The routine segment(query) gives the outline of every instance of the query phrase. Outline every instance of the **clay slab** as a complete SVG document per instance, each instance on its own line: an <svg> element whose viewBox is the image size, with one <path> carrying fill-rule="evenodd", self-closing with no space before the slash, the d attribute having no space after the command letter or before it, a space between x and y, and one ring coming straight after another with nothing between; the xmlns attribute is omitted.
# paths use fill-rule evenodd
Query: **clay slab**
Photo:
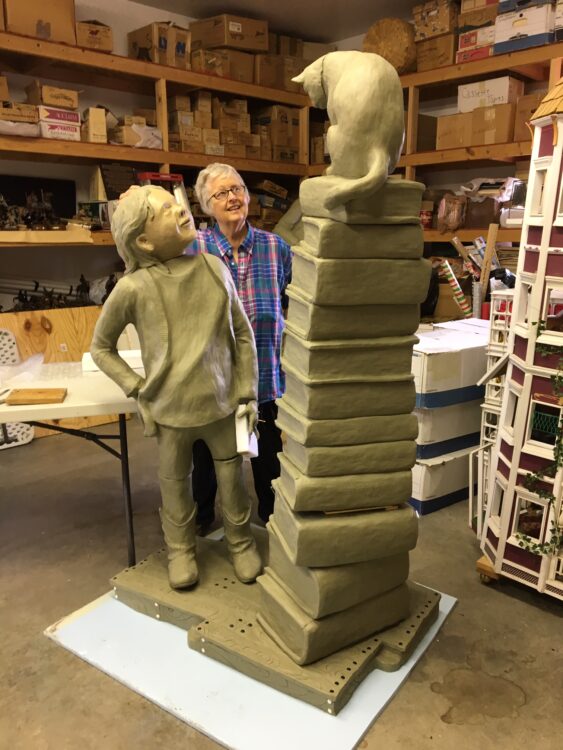
<svg viewBox="0 0 563 750"><path fill-rule="evenodd" d="M378 631L397 623L409 615L410 609L409 585L403 584L398 587L358 604L347 610L316 620L307 615L285 591L274 572L268 566L257 581L262 591L262 604L257 616L258 622L283 651L295 662L302 665L317 661L347 646L374 635Z"/></svg>
<svg viewBox="0 0 563 750"><path fill-rule="evenodd" d="M353 200L332 210L326 209L323 204L325 195L332 189L329 177L323 186L318 180L305 180L301 183L299 196L302 211L305 216L328 218L348 224L419 224L420 209L424 184L403 179L391 175L380 190L366 198Z"/></svg>
<svg viewBox="0 0 563 750"><path fill-rule="evenodd" d="M303 251L321 258L418 258L422 256L424 240L421 227L415 224L399 225L349 225L329 219L316 218L305 215L302 220L304 232Z"/></svg>
<svg viewBox="0 0 563 750"><path fill-rule="evenodd" d="M287 434L284 446L284 453L295 468L310 477L333 477L345 475L372 474L410 470L416 461L416 443L411 440L325 447L308 447L297 441Z"/></svg>
<svg viewBox="0 0 563 750"><path fill-rule="evenodd" d="M285 329L282 345L282 366L287 365L313 379L325 380L340 379L354 379L361 380L365 375L388 376L407 376L411 374L413 345L418 341L417 336L390 337L369 339L310 341L300 337L289 322Z"/></svg>
<svg viewBox="0 0 563 750"><path fill-rule="evenodd" d="M338 476L309 476L301 472L289 459L285 453L279 453L281 473L279 479L274 481L274 485L279 486L290 507L297 512L324 512L345 511L383 507L407 503L412 493L412 479L410 467L406 470L375 473L349 474Z"/></svg>
<svg viewBox="0 0 563 750"><path fill-rule="evenodd" d="M286 397L277 400L278 412L276 423L278 427L295 441L304 446L347 446L377 442L411 441L416 439L418 432L418 422L415 414L404 414L385 416L358 417L346 419L310 419L302 415L291 406Z"/></svg>
<svg viewBox="0 0 563 750"><path fill-rule="evenodd" d="M371 379L365 377L366 382L337 382L319 383L306 378L286 365L285 369L286 379L286 391L283 397L298 412L312 419L344 419L358 417L409 414L414 410L416 395L412 376L402 379L378 381L376 377Z"/></svg>
<svg viewBox="0 0 563 750"><path fill-rule="evenodd" d="M418 525L415 511L409 504L392 510L378 510L339 514L307 513L297 513L292 511L281 490L278 479L272 483L276 493L276 500L273 517L277 531L291 560L295 565L311 567L329 567L378 559L409 551L415 547L418 534Z"/></svg>
<svg viewBox="0 0 563 750"><path fill-rule="evenodd" d="M415 260L389 259L320 259L302 252L297 245L293 250L293 275L301 289L319 305L396 305L420 303L426 298L430 279L431 267L429 261L422 259Z"/></svg>
<svg viewBox="0 0 563 750"><path fill-rule="evenodd" d="M419 304L403 305L387 305L375 304L350 306L314 304L311 296L297 285L295 279L286 291L290 299L287 322L290 329L303 338L317 340L371 338L383 336L400 336L412 334L419 327Z"/></svg>
<svg viewBox="0 0 563 750"><path fill-rule="evenodd" d="M294 565L291 561L283 539L277 532L275 521L272 516L267 526L269 533L269 566L275 573L282 587L311 618L318 618L350 608L359 603L398 586L407 580L409 569L409 553L405 552L378 560L323 568L311 568Z"/></svg>

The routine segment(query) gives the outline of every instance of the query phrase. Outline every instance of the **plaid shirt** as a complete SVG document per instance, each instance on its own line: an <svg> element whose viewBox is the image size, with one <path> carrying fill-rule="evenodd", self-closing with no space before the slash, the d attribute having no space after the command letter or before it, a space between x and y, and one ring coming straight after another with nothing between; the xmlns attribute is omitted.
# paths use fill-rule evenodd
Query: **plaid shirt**
<svg viewBox="0 0 563 750"><path fill-rule="evenodd" d="M282 310L282 296L291 279L291 250L289 245L277 235L248 225L248 232L238 251L238 265L235 261L230 243L218 227L198 231L196 240L187 249L187 254L210 253L222 259L231 272L239 295L254 332L257 350L259 375L258 398L260 403L271 401L282 396L285 389L285 377L280 364L282 331L284 326Z"/></svg>

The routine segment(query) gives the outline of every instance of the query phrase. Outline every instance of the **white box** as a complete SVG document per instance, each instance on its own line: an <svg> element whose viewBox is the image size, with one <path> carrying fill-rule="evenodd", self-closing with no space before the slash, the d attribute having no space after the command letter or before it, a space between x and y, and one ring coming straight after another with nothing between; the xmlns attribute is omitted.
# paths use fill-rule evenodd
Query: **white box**
<svg viewBox="0 0 563 750"><path fill-rule="evenodd" d="M555 20L554 24L556 29L563 27L563 0L557 0L555 11Z"/></svg>
<svg viewBox="0 0 563 750"><path fill-rule="evenodd" d="M418 460L412 470L413 481L411 502L424 514L424 504L430 501L434 501L430 508L434 510L462 499L469 485L469 454L475 449L471 447L463 450L452 452L435 458Z"/></svg>
<svg viewBox="0 0 563 750"><path fill-rule="evenodd" d="M458 86L458 112L465 113L470 112L479 107L486 107L508 103L516 103L518 98L524 94L524 83L510 76L484 80Z"/></svg>
<svg viewBox="0 0 563 750"><path fill-rule="evenodd" d="M498 15L495 21L495 44L512 40L553 32L555 27L555 20L556 14L554 6L550 4L544 4Z"/></svg>
<svg viewBox="0 0 563 750"><path fill-rule="evenodd" d="M484 389L476 384L486 371L486 349L489 337L488 322L471 319L466 321L457 321L441 326L435 326L431 331L423 330L416 332L419 339L413 350L412 370L414 376L417 404L417 408L435 408L478 399L484 394Z"/></svg>
<svg viewBox="0 0 563 750"><path fill-rule="evenodd" d="M458 51L475 49L494 44L495 38L495 27L491 25L491 26L484 27L472 30L459 35L458 44Z"/></svg>
<svg viewBox="0 0 563 750"><path fill-rule="evenodd" d="M53 122L40 122L40 133L42 138L75 141L81 141L81 130L80 125L69 124Z"/></svg>
<svg viewBox="0 0 563 750"><path fill-rule="evenodd" d="M44 105L40 105L37 107L39 120L43 122L49 122L72 125L80 125L81 121L80 113L78 111Z"/></svg>
<svg viewBox="0 0 563 750"><path fill-rule="evenodd" d="M481 420L481 399L452 405L443 408L427 409L415 409L415 415L417 416L419 429L417 440L417 445L429 445L450 440L470 434L480 432Z"/></svg>

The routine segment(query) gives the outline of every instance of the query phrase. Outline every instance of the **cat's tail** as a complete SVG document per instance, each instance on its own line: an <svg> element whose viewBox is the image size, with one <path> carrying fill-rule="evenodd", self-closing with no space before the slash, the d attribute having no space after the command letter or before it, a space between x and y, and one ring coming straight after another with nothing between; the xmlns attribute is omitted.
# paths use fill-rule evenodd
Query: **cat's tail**
<svg viewBox="0 0 563 750"><path fill-rule="evenodd" d="M386 180L388 175L389 163L389 157L387 152L383 149L379 149L373 153L372 163L368 172L365 176L358 178L340 178L337 185L326 194L324 201L326 209L333 209L354 199L363 198L367 197L381 188Z"/></svg>

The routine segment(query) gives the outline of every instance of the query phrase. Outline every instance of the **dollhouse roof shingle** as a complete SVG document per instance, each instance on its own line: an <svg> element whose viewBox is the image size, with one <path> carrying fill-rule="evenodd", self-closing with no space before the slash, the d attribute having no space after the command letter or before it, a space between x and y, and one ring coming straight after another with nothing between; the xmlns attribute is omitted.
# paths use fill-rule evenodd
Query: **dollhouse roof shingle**
<svg viewBox="0 0 563 750"><path fill-rule="evenodd" d="M558 82L546 95L539 106L530 119L532 122L537 119L555 114L563 114L563 77Z"/></svg>

